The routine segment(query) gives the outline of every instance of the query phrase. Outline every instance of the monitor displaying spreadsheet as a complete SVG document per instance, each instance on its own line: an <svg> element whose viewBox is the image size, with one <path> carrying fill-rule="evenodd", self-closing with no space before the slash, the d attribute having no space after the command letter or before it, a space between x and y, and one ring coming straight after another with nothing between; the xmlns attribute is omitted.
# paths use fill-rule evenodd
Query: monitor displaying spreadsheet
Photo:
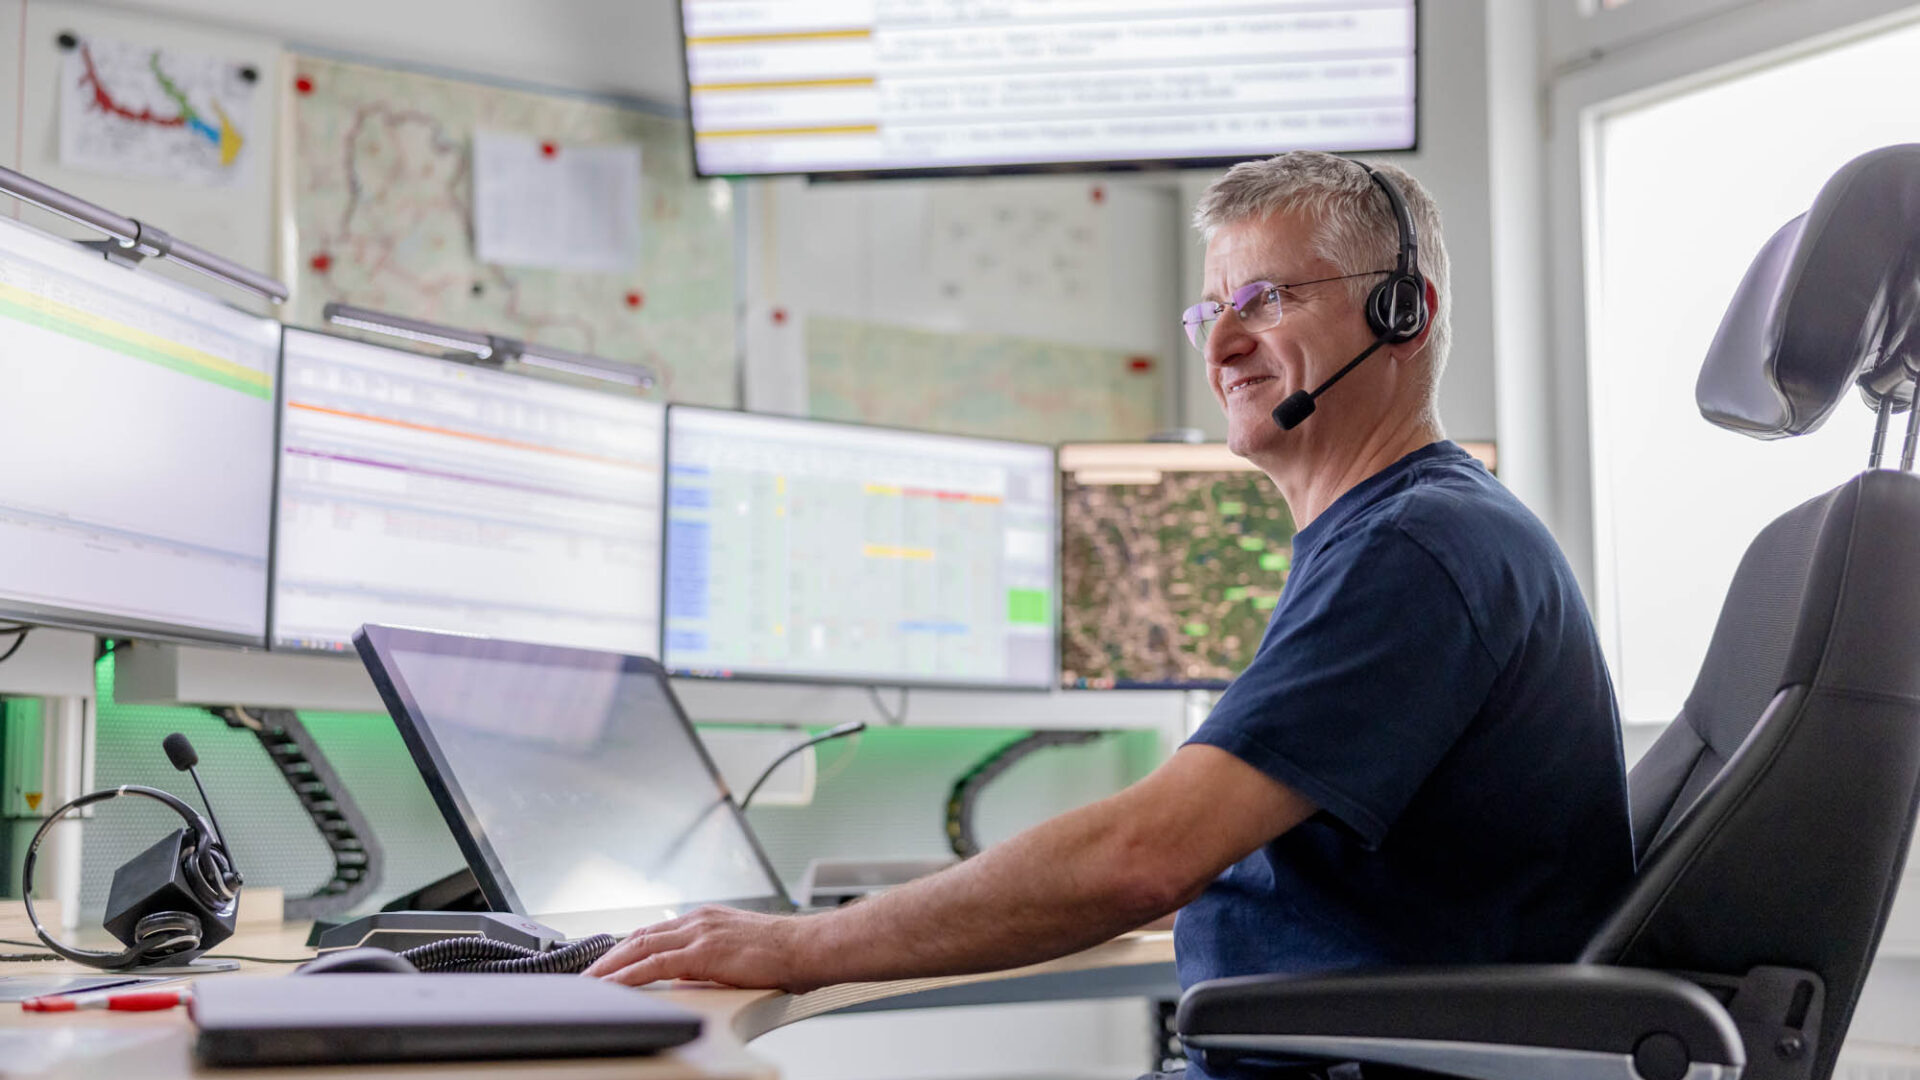
<svg viewBox="0 0 1920 1080"><path fill-rule="evenodd" d="M72 242L0 219L0 620L70 626L108 634L258 646L265 643L275 383L279 325L142 270L112 263Z"/></svg>
<svg viewBox="0 0 1920 1080"><path fill-rule="evenodd" d="M681 0L684 53L697 173L704 176L792 173L874 175L1052 170L1064 166L1213 165L1296 149L1352 152L1414 149L1417 144L1418 0L1220 0L1193 6L1146 0L823 0L804 4L745 0Z"/></svg>
<svg viewBox="0 0 1920 1080"><path fill-rule="evenodd" d="M1055 677L1057 506L1054 452L1046 446L677 406L669 410L665 625L666 666L676 673L917 685L1045 688Z"/></svg>
<svg viewBox="0 0 1920 1080"><path fill-rule="evenodd" d="M271 635L275 648L348 651L353 632L365 623L401 625L657 656L664 406L627 394L594 390L291 328L285 332Z"/></svg>

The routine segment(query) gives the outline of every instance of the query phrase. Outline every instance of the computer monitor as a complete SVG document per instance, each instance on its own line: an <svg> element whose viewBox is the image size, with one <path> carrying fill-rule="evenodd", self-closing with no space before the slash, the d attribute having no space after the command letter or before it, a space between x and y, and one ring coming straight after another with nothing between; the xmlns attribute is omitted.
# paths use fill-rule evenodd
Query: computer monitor
<svg viewBox="0 0 1920 1080"><path fill-rule="evenodd" d="M676 406L668 415L669 496L667 517L665 650L667 667L679 674L823 680L874 684L1046 688L1054 680L1057 519L1055 455L1049 446Z"/></svg>
<svg viewBox="0 0 1920 1080"><path fill-rule="evenodd" d="M1409 150L1417 146L1419 22L1417 0L1219 0L1201 6L1118 0L999 0L993 3L914 2L740 3L681 0L684 53L697 173L704 176L791 173L908 176L942 172L1056 171L1061 167L1136 167L1141 164L1214 165L1296 149L1339 151Z"/></svg>
<svg viewBox="0 0 1920 1080"><path fill-rule="evenodd" d="M1104 443L1062 445L1063 524L1062 686L1081 689L1218 689L1224 687L1253 660L1291 569L1294 522L1285 499L1264 473L1220 444ZM1491 471L1496 461L1492 442L1460 444Z"/></svg>
<svg viewBox="0 0 1920 1080"><path fill-rule="evenodd" d="M1060 452L1063 486L1062 684L1070 688L1222 688L1252 660L1291 568L1294 523L1285 500L1265 475L1221 444L1066 444Z"/></svg>
<svg viewBox="0 0 1920 1080"><path fill-rule="evenodd" d="M355 644L491 908L531 917L571 936L628 931L705 903L786 912L794 907L655 661L636 656L370 625L354 635Z"/></svg>
<svg viewBox="0 0 1920 1080"><path fill-rule="evenodd" d="M271 625L275 648L344 651L362 623L383 622L657 656L664 407L627 394L600 391L291 328L285 334Z"/></svg>
<svg viewBox="0 0 1920 1080"><path fill-rule="evenodd" d="M0 220L0 508L0 618L132 636L259 646L265 641L277 323L229 307L211 297L11 221Z"/></svg>

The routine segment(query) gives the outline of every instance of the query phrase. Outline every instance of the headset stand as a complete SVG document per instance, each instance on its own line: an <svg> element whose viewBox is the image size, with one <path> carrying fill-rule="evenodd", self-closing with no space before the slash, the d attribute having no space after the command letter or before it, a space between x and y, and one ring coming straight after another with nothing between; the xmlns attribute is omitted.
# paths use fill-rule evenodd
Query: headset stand
<svg viewBox="0 0 1920 1080"><path fill-rule="evenodd" d="M238 960L202 958L183 964L160 964L107 971L106 974L123 974L129 976L179 976L207 974L238 970L241 965Z"/></svg>

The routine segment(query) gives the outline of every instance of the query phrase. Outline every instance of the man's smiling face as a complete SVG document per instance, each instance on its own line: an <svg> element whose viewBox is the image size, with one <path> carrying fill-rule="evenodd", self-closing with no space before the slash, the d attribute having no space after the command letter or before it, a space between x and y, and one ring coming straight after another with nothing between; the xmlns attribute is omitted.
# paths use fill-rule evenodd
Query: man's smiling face
<svg viewBox="0 0 1920 1080"><path fill-rule="evenodd" d="M1224 311L1204 344L1209 385L1226 416L1230 450L1254 461L1305 434L1327 434L1324 417L1311 420L1296 433L1282 432L1270 417L1275 406L1296 390L1313 388L1373 342L1361 308L1343 281L1317 284L1281 292L1281 318L1272 328L1250 333L1234 310ZM1350 272L1325 261L1314 252L1314 225L1306 213L1281 211L1262 218L1243 219L1218 229L1209 243L1205 259L1203 299L1227 303L1237 289L1255 280L1281 284L1316 281Z"/></svg>

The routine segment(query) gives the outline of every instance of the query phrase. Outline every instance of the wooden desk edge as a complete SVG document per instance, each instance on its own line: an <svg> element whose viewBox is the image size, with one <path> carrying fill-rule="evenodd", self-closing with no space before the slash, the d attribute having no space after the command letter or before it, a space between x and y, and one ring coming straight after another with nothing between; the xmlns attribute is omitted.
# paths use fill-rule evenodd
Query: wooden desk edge
<svg viewBox="0 0 1920 1080"><path fill-rule="evenodd" d="M1068 974L1131 966L1171 965L1173 958L1172 933L1155 931L1131 933L1078 953L1040 964L1020 968L958 976L879 982L841 984L798 995L767 990L738 1005L730 1021L733 1034L743 1044L779 1027L806 1019L892 998L964 986L1011 981L1035 976Z"/></svg>
<svg viewBox="0 0 1920 1080"><path fill-rule="evenodd" d="M1042 976L1058 976L1116 968L1172 964L1173 950L1171 932L1137 932L1051 962L1009 970L951 977L837 985L797 996L776 991L673 986L647 991L703 1017L702 1037L660 1058L560 1060L538 1063L581 1075L601 1075L588 1061L618 1066L617 1075L640 1077L742 1078L746 1080L771 1080L777 1074L770 1064L753 1056L745 1044L772 1030L805 1019L909 995ZM291 925L242 931L215 951L265 956L290 956L304 954L305 926ZM64 1014L58 1019L24 1016L10 1003L0 1003L0 1010L13 1010L0 1025L19 1029L25 1020L38 1024L82 1022L88 1026L185 1025L184 1011L137 1015L100 1013ZM67 1061L44 1075L55 1077L110 1074L114 1057ZM55 974L89 970L71 964L0 963L0 974ZM190 1057L191 1037L181 1039L179 1065L153 1075L193 1075L196 1071ZM288 967L244 962L243 973L286 973ZM285 1075L316 1078L325 1074L303 1065ZM275 1070L252 1070L248 1076L263 1079L280 1074ZM386 1070L361 1067L353 1075L364 1077ZM0 930L12 930L4 912L0 912ZM534 1062L507 1069L516 1075ZM417 1066L388 1066L412 1072Z"/></svg>

